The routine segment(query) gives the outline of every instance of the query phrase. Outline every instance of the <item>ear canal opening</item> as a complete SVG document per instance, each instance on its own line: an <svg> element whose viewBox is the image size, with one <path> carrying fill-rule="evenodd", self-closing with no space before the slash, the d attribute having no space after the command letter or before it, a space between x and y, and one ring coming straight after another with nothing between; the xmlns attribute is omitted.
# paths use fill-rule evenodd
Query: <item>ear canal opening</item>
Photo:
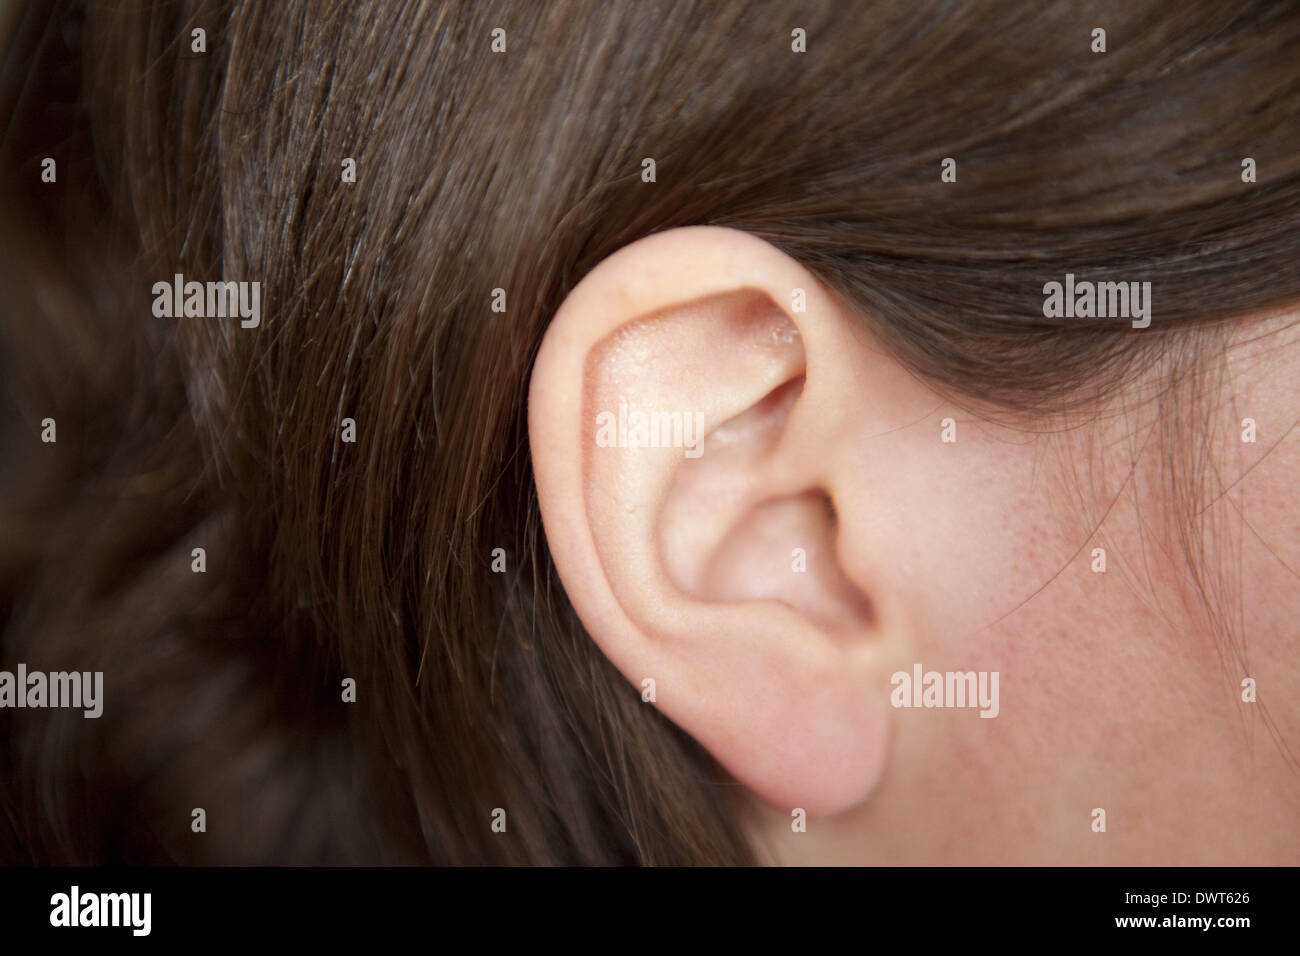
<svg viewBox="0 0 1300 956"><path fill-rule="evenodd" d="M837 538L841 529L833 517L828 495L821 489L809 489L798 495L767 499L745 512L712 554L697 596L713 601L777 600L797 610L825 632L848 636L872 633L875 623L875 611L870 599L847 578L838 563Z"/></svg>
<svg viewBox="0 0 1300 956"><path fill-rule="evenodd" d="M778 601L792 608L826 632L849 639L874 631L875 613L871 601L846 576L839 564L837 538L841 530L835 505L826 489L810 486L790 494L765 487L763 459L774 450L786 432L792 410L805 389L805 374L793 375L707 435L705 454L680 466L672 495L672 507L664 514L668 564L678 586L696 598L715 602Z"/></svg>

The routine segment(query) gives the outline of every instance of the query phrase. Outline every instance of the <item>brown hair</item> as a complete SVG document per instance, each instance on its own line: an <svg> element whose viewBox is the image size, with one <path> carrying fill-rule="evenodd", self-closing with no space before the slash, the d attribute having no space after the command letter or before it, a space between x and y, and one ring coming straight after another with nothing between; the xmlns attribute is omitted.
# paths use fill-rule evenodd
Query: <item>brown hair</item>
<svg viewBox="0 0 1300 956"><path fill-rule="evenodd" d="M1299 20L1291 3L978 4L596 3L53 2L25 4L13 26L0 85L4 122L0 353L4 377L0 511L0 665L105 671L102 719L67 711L0 711L0 859L35 862L729 863L752 860L725 775L612 668L576 621L546 552L527 455L525 397L532 357L564 294L603 257L645 234L685 224L729 225L762 236L805 264L852 303L902 363L958 395L1032 413L1091 402L1145 362L1190 363L1195 327L1300 299ZM1042 316L1042 285L1066 273L1151 282L1159 294L1152 327ZM233 319L155 318L151 286L174 276L262 282L264 322L252 330ZM39 441L43 418L57 419L57 443ZM207 811L207 834L191 833L191 809ZM490 573L493 548L505 549L508 574ZM939 181L944 157L958 160L957 182ZM340 703L342 679L356 679L357 703ZM493 808L508 810L508 832L491 831ZM1093 27L1107 29L1107 52L1091 52ZM1242 158L1257 161L1258 183L1242 182ZM45 156L57 159L57 182L40 181ZM191 573L194 547L206 549L207 573ZM657 160L657 182L641 181L642 158ZM340 441L341 419L355 419L356 443ZM792 29L806 30L807 53L792 51ZM507 312L492 311L493 289L507 290ZM206 53L192 51L192 29L206 30ZM505 29L506 53L490 50L495 27ZM346 157L356 159L356 183L339 175Z"/></svg>

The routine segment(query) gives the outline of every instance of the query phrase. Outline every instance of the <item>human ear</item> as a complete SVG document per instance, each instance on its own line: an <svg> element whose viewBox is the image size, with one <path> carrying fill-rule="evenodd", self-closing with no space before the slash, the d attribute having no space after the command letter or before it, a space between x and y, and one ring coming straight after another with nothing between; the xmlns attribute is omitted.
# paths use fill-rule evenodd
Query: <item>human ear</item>
<svg viewBox="0 0 1300 956"><path fill-rule="evenodd" d="M530 447L548 546L567 593L591 637L637 691L704 746L738 780L773 806L834 814L863 801L882 777L889 735L889 675L906 655L909 628L884 549L846 533L841 516L891 504L857 501L852 491L862 428L882 428L933 408L933 399L874 344L856 316L806 269L773 246L746 233L715 227L688 227L657 234L622 249L597 266L568 296L548 329L532 374L529 405Z"/></svg>

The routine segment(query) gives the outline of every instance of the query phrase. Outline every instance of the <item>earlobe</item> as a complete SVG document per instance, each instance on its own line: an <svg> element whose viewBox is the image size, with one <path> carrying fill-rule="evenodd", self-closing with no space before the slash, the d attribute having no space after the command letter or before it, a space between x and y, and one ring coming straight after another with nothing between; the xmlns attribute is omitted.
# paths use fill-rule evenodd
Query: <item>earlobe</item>
<svg viewBox="0 0 1300 956"><path fill-rule="evenodd" d="M726 229L696 227L659 234L625 248L601 264L574 289L549 328L530 383L530 441L542 515L552 556L571 601L593 639L639 693L644 679L654 679L657 705L747 787L774 806L823 814L843 811L867 797L883 771L887 744L889 675L906 639L906 627L859 549L847 549L834 506L847 466L842 450L853 426L846 399L875 358L855 318L800 265L756 237Z"/></svg>

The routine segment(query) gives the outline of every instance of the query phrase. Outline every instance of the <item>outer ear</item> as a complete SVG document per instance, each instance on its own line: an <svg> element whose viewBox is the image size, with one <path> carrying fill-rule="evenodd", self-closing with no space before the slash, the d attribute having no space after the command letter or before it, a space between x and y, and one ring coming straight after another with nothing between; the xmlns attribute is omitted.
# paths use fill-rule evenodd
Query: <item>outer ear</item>
<svg viewBox="0 0 1300 956"><path fill-rule="evenodd" d="M653 679L654 704L710 751L737 779L774 806L820 814L840 812L863 800L879 781L887 755L889 675L905 657L909 630L878 548L856 546L837 531L838 490L848 494L863 421L900 419L917 394L915 384L873 345L858 320L800 264L756 237L729 229L693 227L656 234L615 253L584 279L563 304L545 337L531 381L529 439L548 544L567 593L593 639L639 693Z"/></svg>

